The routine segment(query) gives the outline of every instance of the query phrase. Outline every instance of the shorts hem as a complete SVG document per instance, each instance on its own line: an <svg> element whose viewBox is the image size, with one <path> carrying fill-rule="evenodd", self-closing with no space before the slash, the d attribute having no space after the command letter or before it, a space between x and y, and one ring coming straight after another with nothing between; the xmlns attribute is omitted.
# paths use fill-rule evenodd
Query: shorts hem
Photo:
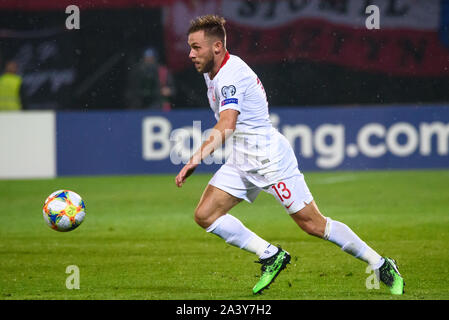
<svg viewBox="0 0 449 320"><path fill-rule="evenodd" d="M252 203L255 201L253 200L252 202L249 198L245 196L241 197L243 196L236 194L235 189L229 188L226 187L222 185L216 184L213 182L209 182L209 185L213 186L227 193L236 198L247 201L247 202Z"/></svg>
<svg viewBox="0 0 449 320"><path fill-rule="evenodd" d="M311 196L306 199L302 201L301 202L299 205L289 208L290 209L285 208L289 215L294 214L303 209L307 205L311 203L314 199L313 200L313 196Z"/></svg>

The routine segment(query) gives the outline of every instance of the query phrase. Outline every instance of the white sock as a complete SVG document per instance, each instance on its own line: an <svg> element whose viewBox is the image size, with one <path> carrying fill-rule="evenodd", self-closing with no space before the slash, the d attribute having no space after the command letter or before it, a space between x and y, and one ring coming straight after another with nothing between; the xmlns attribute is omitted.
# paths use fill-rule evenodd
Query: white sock
<svg viewBox="0 0 449 320"><path fill-rule="evenodd" d="M210 226L206 230L206 231L214 234L225 240L227 243L245 250L257 254L261 258L269 257L278 251L277 247L273 246L269 243L258 236L243 225L240 220L229 214L227 214L220 217Z"/></svg>
<svg viewBox="0 0 449 320"><path fill-rule="evenodd" d="M324 239L328 240L338 246L344 251L361 260L366 262L374 269L379 268L382 264L384 260L380 255L371 248L364 242L346 225L340 222L331 220L330 218L327 218L326 226L325 230Z"/></svg>
<svg viewBox="0 0 449 320"><path fill-rule="evenodd" d="M260 259L264 259L268 258L272 256L278 252L278 248L277 247L272 245L266 241L254 234L254 236L252 239L244 249L248 251L256 253Z"/></svg>

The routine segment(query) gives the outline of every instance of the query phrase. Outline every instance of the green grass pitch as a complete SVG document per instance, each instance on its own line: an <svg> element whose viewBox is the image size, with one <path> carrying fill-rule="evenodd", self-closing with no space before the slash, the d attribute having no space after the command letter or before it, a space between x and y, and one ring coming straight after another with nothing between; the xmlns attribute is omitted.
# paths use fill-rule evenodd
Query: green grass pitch
<svg viewBox="0 0 449 320"><path fill-rule="evenodd" d="M174 185L174 175L101 177L71 177L43 180L0 181L0 299L151 299L155 300L188 299L224 300L257 299L295 300L316 299L449 299L449 170L429 171L381 171L357 172L306 173L306 180L323 214L347 224L365 241L380 253L395 258L406 281L406 293L402 297L391 296L386 287L367 289L366 282L369 276L364 263L343 252L334 244L309 236L299 229L279 204L269 194L261 193L254 204L242 203L230 211L253 231L272 243L282 245L292 256L292 262L262 295L253 297L251 289L260 276L260 265L254 263L256 256L226 244L219 238L202 230L193 220L193 211L210 176L206 174L194 174L180 190ZM71 189L80 194L85 201L87 210L86 218L80 227L72 232L62 233L50 229L42 218L42 203L49 194L57 189ZM80 289L66 289L66 280L71 274L65 270L69 265L77 265L80 273Z"/></svg>

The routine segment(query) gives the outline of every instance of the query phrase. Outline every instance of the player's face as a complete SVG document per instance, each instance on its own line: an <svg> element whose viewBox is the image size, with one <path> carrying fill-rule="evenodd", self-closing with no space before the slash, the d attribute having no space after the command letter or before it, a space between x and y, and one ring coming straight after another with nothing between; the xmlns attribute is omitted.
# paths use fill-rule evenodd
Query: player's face
<svg viewBox="0 0 449 320"><path fill-rule="evenodd" d="M208 73L214 68L214 64L213 41L205 36L204 32L205 31L202 30L189 34L188 39L188 43L191 49L190 52L189 57L192 61L196 69L199 73Z"/></svg>

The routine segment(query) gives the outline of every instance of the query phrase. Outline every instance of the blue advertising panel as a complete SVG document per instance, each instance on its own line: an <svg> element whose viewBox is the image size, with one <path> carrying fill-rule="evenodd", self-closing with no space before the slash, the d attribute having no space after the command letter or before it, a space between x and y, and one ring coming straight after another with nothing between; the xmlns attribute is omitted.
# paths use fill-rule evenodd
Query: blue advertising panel
<svg viewBox="0 0 449 320"><path fill-rule="evenodd" d="M149 112L145 111L81 112L61 112L57 114L57 174L59 175L127 174L156 173L166 173L175 172L182 167L182 162L177 164L170 161L170 153L172 145L170 135L174 129L188 126L193 127L193 120L200 121L204 128L214 127L215 120L212 113L204 111ZM197 171L213 170L204 166Z"/></svg>
<svg viewBox="0 0 449 320"><path fill-rule="evenodd" d="M289 141L297 155L300 169L304 171L329 170L367 170L372 169L449 168L449 106L410 107L401 106L399 107L354 107L286 108L272 107L270 111L272 123ZM57 114L57 175L134 174L176 173L200 145L216 122L212 112L208 110L159 112L143 111L86 112L61 112ZM198 172L212 172L219 168L229 150L217 151L198 168Z"/></svg>

